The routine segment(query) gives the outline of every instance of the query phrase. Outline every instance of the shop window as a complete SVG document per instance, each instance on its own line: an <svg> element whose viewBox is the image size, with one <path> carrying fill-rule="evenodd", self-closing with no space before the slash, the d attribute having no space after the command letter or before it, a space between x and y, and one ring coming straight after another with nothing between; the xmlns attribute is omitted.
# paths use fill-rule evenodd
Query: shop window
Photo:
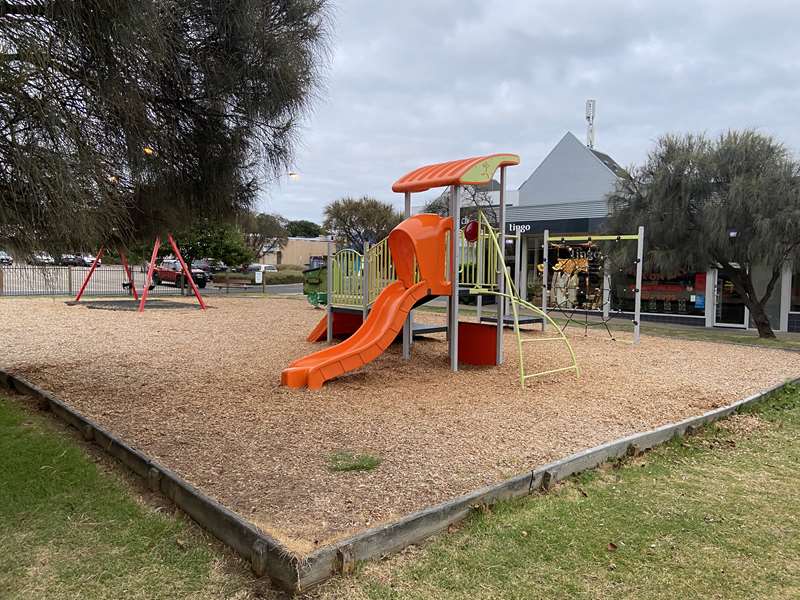
<svg viewBox="0 0 800 600"><path fill-rule="evenodd" d="M705 312L706 298L705 299L706 273L686 273L673 277L665 277L659 274L644 274L643 279L641 299L641 311L645 313L704 316ZM635 292L635 273L617 273L612 276L611 309L634 312Z"/></svg>

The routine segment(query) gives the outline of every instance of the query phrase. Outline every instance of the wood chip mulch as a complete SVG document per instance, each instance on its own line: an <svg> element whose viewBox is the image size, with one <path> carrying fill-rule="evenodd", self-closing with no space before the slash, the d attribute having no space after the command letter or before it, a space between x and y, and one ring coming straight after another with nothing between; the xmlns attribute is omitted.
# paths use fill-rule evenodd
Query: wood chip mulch
<svg viewBox="0 0 800 600"><path fill-rule="evenodd" d="M304 338L323 313L299 299L213 298L210 311L148 311L143 314L90 310L47 299L13 299L0 302L0 366L29 378L272 535L298 553L508 477L582 449L722 406L800 373L800 353L644 336L640 347L609 340L599 332L585 339L579 329L571 336L584 373L579 380L567 372L535 380L522 392L518 383L518 363L513 335L506 335L505 364L499 368L468 367L451 374L443 333L415 343L411 362L403 362L397 344L364 369L334 381L318 392L280 388L280 372L291 360L324 346L307 343ZM368 472L334 472L329 469L329 455L340 450L371 453L383 459L379 467ZM566 365L565 350L555 342L526 344L527 364L543 369ZM445 316L417 313L419 321L436 322Z"/></svg>

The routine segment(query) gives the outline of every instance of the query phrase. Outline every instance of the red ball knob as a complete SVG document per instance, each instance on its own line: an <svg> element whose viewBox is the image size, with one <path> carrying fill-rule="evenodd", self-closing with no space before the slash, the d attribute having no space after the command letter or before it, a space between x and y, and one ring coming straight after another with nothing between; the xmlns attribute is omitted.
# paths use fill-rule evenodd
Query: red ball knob
<svg viewBox="0 0 800 600"><path fill-rule="evenodd" d="M479 233L479 225L478 221L474 220L468 223L464 228L464 233L465 239L469 242L473 242L477 241Z"/></svg>

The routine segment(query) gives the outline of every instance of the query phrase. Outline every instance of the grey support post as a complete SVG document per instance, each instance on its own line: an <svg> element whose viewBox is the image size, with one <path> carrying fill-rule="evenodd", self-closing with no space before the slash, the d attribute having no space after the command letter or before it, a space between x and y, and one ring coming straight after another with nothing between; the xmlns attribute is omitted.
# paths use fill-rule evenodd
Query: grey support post
<svg viewBox="0 0 800 600"><path fill-rule="evenodd" d="M520 298L526 301L528 300L527 288L528 280L527 282L528 270L528 236L523 236L520 232L521 249L520 253L521 253L520 277L518 293Z"/></svg>
<svg viewBox="0 0 800 600"><path fill-rule="evenodd" d="M333 293L333 239L330 235L327 246L326 287L326 292L327 302L326 306L327 310L327 342L330 343L333 341Z"/></svg>
<svg viewBox="0 0 800 600"><path fill-rule="evenodd" d="M411 346L413 339L413 311L410 311L403 325L402 340L402 353L403 359L408 360L410 357ZM409 218L411 214L411 192L405 192L404 197L404 217Z"/></svg>
<svg viewBox="0 0 800 600"><path fill-rule="evenodd" d="M602 317L604 321L608 321L610 316L611 281L610 266L610 262L607 256L604 260L603 265L602 312Z"/></svg>
<svg viewBox="0 0 800 600"><path fill-rule="evenodd" d="M522 298L521 286L522 284L522 266L521 262L522 258L522 237L518 230L514 235L515 245L515 275L514 282L516 289L516 293L518 297Z"/></svg>
<svg viewBox="0 0 800 600"><path fill-rule="evenodd" d="M543 266L542 279L542 309L543 313L547 314L548 298L549 289L548 291L549 259L549 229L545 229L543 233L542 254L542 262ZM542 319L542 331L546 330L546 319Z"/></svg>
<svg viewBox="0 0 800 600"><path fill-rule="evenodd" d="M503 361L504 308L506 303L505 299L502 295L505 291L505 231L506 227L505 216L505 198L506 176L506 166L501 166L500 171L499 208L498 221L499 233L500 255L498 262L498 291L500 295L497 297L496 306L497 329L496 332L496 364L500 365Z"/></svg>
<svg viewBox="0 0 800 600"><path fill-rule="evenodd" d="M450 214L453 220L453 230L450 239L451 252L450 269L451 293L449 301L448 319L449 343L449 351L452 372L458 371L458 353L459 289L459 265L460 259L459 252L460 248L459 241L460 219L459 192L459 186L455 185L451 187Z"/></svg>
<svg viewBox="0 0 800 600"><path fill-rule="evenodd" d="M484 272L485 268L485 257L486 249L482 234L481 233L482 227L479 220L479 229L478 238L476 242L475 255L475 259L477 262L477 282L478 287L484 287L485 276ZM476 313L477 321L480 325L482 314L482 294L478 294L476 298Z"/></svg>
<svg viewBox="0 0 800 600"><path fill-rule="evenodd" d="M639 344L640 340L641 306L643 266L644 240L644 226L639 226L638 230L637 251L636 274L635 304L634 319L634 344Z"/></svg>
<svg viewBox="0 0 800 600"><path fill-rule="evenodd" d="M368 257L369 247L369 242L365 241L363 245L362 270L362 318L365 322L368 316L369 306L369 264Z"/></svg>

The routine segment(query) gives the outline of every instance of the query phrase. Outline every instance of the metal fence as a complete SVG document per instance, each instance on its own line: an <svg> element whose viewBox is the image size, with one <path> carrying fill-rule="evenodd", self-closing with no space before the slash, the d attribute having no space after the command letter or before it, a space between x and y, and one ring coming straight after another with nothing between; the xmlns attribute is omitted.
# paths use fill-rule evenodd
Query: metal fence
<svg viewBox="0 0 800 600"><path fill-rule="evenodd" d="M0 296L76 296L89 270L88 267L14 265L0 267ZM130 296L130 290L122 285L127 280L122 266L115 265L97 267L85 291L83 296ZM149 294L159 296L170 296L181 295L181 289L173 285L157 285ZM133 267L133 277L138 290L142 289L146 274L142 267Z"/></svg>

